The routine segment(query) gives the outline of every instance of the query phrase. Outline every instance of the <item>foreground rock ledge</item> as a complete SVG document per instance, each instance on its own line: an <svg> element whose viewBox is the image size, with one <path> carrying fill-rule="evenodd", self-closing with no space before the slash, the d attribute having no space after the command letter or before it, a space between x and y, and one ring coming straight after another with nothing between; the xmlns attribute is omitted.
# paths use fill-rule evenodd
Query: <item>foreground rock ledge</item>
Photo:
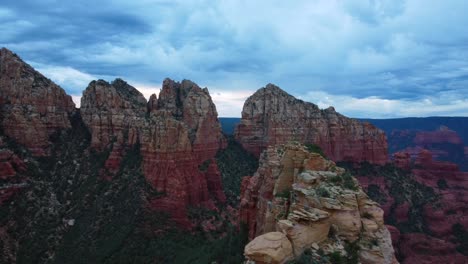
<svg viewBox="0 0 468 264"><path fill-rule="evenodd" d="M256 263L285 263L289 260L299 257L306 250L318 258L333 255L339 255L344 258L350 258L354 255L362 263L398 263L394 255L390 234L383 220L383 210L363 192L356 179L343 169L337 166L333 161L327 160L317 153L311 153L303 145L295 143L276 147L269 147L261 156L259 168L254 176L243 178L240 210L241 220L248 225L250 239L254 238L245 248L244 253L247 259ZM288 250L290 243L292 250Z"/></svg>

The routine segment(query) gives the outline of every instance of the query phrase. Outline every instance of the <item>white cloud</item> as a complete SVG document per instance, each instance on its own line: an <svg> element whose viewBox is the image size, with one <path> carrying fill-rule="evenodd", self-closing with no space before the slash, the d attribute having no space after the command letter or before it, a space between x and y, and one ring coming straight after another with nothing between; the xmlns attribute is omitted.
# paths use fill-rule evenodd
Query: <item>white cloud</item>
<svg viewBox="0 0 468 264"><path fill-rule="evenodd" d="M32 65L40 72L65 89L74 93L80 92L85 89L92 80L96 80L97 77L70 67L55 66L47 65L42 64L33 62Z"/></svg>
<svg viewBox="0 0 468 264"><path fill-rule="evenodd" d="M468 99L459 99L454 95L447 94L440 97L428 97L413 101L393 99L394 100L380 98L374 96L362 98L357 98L350 96L340 95L342 96L331 95L322 91L310 92L303 96L298 96L298 98L315 103L321 108L326 108L333 105L337 111L350 117L363 118L385 118L406 117L410 116L413 117L434 116L438 115L445 116L468 116Z"/></svg>
<svg viewBox="0 0 468 264"><path fill-rule="evenodd" d="M254 93L254 91L246 90L230 90L214 89L210 89L210 93L211 97L217 108L218 116L221 117L241 117L242 108L246 99Z"/></svg>

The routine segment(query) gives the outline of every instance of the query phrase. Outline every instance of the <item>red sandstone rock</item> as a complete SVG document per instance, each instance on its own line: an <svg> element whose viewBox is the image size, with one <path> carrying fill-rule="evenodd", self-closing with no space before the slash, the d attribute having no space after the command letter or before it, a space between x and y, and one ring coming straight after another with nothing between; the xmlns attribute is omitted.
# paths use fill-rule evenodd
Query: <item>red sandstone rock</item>
<svg viewBox="0 0 468 264"><path fill-rule="evenodd" d="M410 154L412 158L417 158L421 150L426 149L430 151L435 160L447 160L456 163L465 170L467 169L466 164L468 163L468 159L464 149L465 147L461 137L454 131L442 125L440 128L434 131L402 130L394 130L389 137L388 143L391 150L397 152L406 152Z"/></svg>
<svg viewBox="0 0 468 264"><path fill-rule="evenodd" d="M397 251L407 250L400 254L405 263L465 263L466 258L452 250L456 246L450 242L453 238L452 225L459 223L468 228L468 218L466 215L466 204L468 204L468 173L459 171L458 165L448 162L437 161L433 159L432 151L422 149L417 154L414 162L414 166L411 170L412 175L410 176L423 185L431 187L437 195L437 201L433 204L426 204L423 208L423 215L425 226L430 232L432 236L418 237L407 237L411 242L403 242L393 241ZM385 181L382 177L371 176L369 177L357 177L366 189L371 183L379 186L381 194L385 196L388 202L381 206L387 215L393 212L396 222L404 222L408 220L408 211L412 208L410 204L406 202L398 205L394 204L394 200L389 193L389 182ZM394 161L397 166L406 168L410 164L409 159L409 154L401 153L394 154ZM443 253L437 251L439 247L445 248L449 247L452 251ZM432 247L436 247L435 253L430 252ZM412 247L419 252L413 252L410 248ZM426 238L429 242L425 242Z"/></svg>
<svg viewBox="0 0 468 264"><path fill-rule="evenodd" d="M142 169L146 179L162 196L151 199L149 205L152 209L168 212L177 223L190 227L185 210L187 206L203 206L214 209L214 199L224 203L225 197L222 189L220 172L213 158L218 150L226 146L226 142L221 132L216 110L207 89L202 89L190 81L178 83L166 78L159 99L153 94L148 103L137 89L118 79L110 84L101 80L92 82L82 96L82 116L92 135L92 147L101 150L110 149L110 155L105 165L107 173L116 173L120 165L120 160L126 148L139 144L142 157ZM201 168L205 162L211 162L206 168Z"/></svg>
<svg viewBox="0 0 468 264"><path fill-rule="evenodd" d="M22 160L16 155L11 151L7 149L0 149L0 179L3 183L0 187L0 206L5 202L9 200L24 187L26 186L25 181L25 172L27 171L27 167L23 160ZM0 148L4 147L1 141L2 141L0 136Z"/></svg>
<svg viewBox="0 0 468 264"><path fill-rule="evenodd" d="M405 152L398 152L393 155L393 163L398 167L407 170L409 170L411 166L411 157L409 153Z"/></svg>
<svg viewBox="0 0 468 264"><path fill-rule="evenodd" d="M462 140L457 133L444 126L440 126L439 130L433 131L425 131L419 132L417 133L415 138L414 139L414 143L421 146L429 144L442 143L447 143L459 145L463 145L463 141Z"/></svg>
<svg viewBox="0 0 468 264"><path fill-rule="evenodd" d="M169 111L176 119L182 121L188 127L189 137L195 154L199 162L203 162L212 158L220 148L226 147L227 143L221 131L221 127L217 117L217 113L216 108L212 100L207 88L202 89L196 84L188 80L184 80L180 83L174 81L169 79L165 79L159 97L157 109Z"/></svg>
<svg viewBox="0 0 468 264"><path fill-rule="evenodd" d="M355 162L366 161L377 164L385 164L388 159L386 135L380 130L368 123L362 123L356 120L348 118L338 113L331 107L321 111L316 105L298 100L274 85L269 84L264 88L260 89L245 102L242 113L242 119L235 132L236 139L242 144L244 148L258 156L268 145L282 144L291 141L298 141L304 143L313 143L319 145L328 157L336 161L351 161Z"/></svg>
<svg viewBox="0 0 468 264"><path fill-rule="evenodd" d="M37 156L48 155L49 137L59 129L71 128L71 126L68 116L74 111L75 107L70 96L66 95L64 90L42 75L20 59L17 55L2 47L0 51L0 121L6 135L14 139L19 143L27 147Z"/></svg>

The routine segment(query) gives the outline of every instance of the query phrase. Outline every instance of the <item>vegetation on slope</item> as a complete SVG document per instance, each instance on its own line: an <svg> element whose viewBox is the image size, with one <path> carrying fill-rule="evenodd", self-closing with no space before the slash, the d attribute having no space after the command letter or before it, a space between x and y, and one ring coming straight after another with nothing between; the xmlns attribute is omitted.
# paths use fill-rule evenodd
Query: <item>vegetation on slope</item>
<svg viewBox="0 0 468 264"><path fill-rule="evenodd" d="M210 263L214 261L221 263L240 263L243 259L243 249L247 241L247 233L244 227L234 226L228 219L224 219L220 216L223 211L211 211L201 208L193 208L189 210L192 222L197 224L193 231L181 230L164 213L151 211L145 207L147 199L159 195L147 183L141 171L141 157L138 144L133 146L127 146L118 173L109 180L101 176L104 164L109 155L109 150L98 152L89 150L90 135L77 115L73 128L54 137L55 142L52 156L47 158L34 158L24 149L11 142L11 149L29 159L28 165L29 187L8 204L0 206L0 225L7 226L9 235L18 242L18 246L1 244L0 247L11 247L15 252L18 263ZM217 157L223 177L224 188L232 204L238 199L241 177L253 173L257 167L256 160L250 160L240 146L230 139L228 148L219 152ZM213 231L203 231L200 223L213 217L220 227Z"/></svg>
<svg viewBox="0 0 468 264"><path fill-rule="evenodd" d="M427 186L416 181L410 172L401 169L391 164L387 164L383 166L373 165L366 162L361 163L360 166L353 166L353 164L342 162L337 165L345 168L354 175L370 177L383 177L389 189L389 194L396 200L389 215L386 215L386 223L396 226L402 233L417 232L430 233L425 224L423 214L423 207L427 204L437 207L438 196L431 187ZM394 211L397 206L406 202L410 205L409 218L407 222L396 222ZM381 190L379 186L370 184L367 191L370 198L381 203L385 203L388 198Z"/></svg>
<svg viewBox="0 0 468 264"><path fill-rule="evenodd" d="M232 136L228 136L228 147L225 149L218 152L216 156L216 160L222 176L222 183L229 204L236 206L238 205L239 200L242 177L247 176L252 176L256 171L258 167L258 159L254 156L246 151Z"/></svg>

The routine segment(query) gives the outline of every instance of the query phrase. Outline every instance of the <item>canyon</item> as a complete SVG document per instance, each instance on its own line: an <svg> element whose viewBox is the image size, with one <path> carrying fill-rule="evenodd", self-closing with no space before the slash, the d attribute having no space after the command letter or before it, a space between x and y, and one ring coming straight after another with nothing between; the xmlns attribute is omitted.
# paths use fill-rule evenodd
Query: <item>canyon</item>
<svg viewBox="0 0 468 264"><path fill-rule="evenodd" d="M333 262L337 260L367 263L464 263L468 221L466 217L466 175L457 164L437 159L463 149L461 137L445 126L434 132L409 133L417 148L403 148L393 152L384 132L371 124L343 116L331 107L323 110L314 104L298 100L271 83L260 89L245 101L241 119L232 137L223 134L216 107L207 88L202 88L192 81L163 80L160 93L151 95L148 100L134 86L119 78L113 81L97 80L90 82L83 92L80 108L76 108L70 96L60 87L35 70L11 51L1 48L0 53L0 251L0 263L152 263L239 263L247 258L258 263L284 263L301 258ZM429 147L450 144L446 151L440 153ZM405 133L397 133L406 142Z"/></svg>

